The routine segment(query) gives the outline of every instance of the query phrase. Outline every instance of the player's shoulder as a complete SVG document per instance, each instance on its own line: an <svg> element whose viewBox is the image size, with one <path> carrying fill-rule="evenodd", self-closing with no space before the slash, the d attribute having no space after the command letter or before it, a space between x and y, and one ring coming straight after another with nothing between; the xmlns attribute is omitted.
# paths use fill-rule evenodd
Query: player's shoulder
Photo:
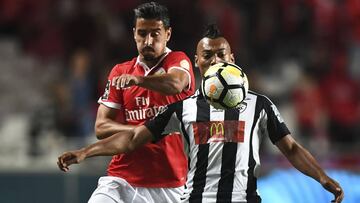
<svg viewBox="0 0 360 203"><path fill-rule="evenodd" d="M117 74L125 72L130 69L134 66L136 62L136 58L134 58L131 60L119 63L114 65L111 71L111 74Z"/></svg>
<svg viewBox="0 0 360 203"><path fill-rule="evenodd" d="M166 58L184 58L188 59L188 56L184 53L186 52L180 51L170 51L167 56Z"/></svg>
<svg viewBox="0 0 360 203"><path fill-rule="evenodd" d="M192 65L190 60L189 58L184 52L180 51L172 51L170 52L169 52L164 61L164 66L170 67L175 66L182 67L187 70L188 70L192 69Z"/></svg>
<svg viewBox="0 0 360 203"><path fill-rule="evenodd" d="M272 104L272 102L270 98L263 94L253 91L254 90L249 90L248 93L248 97L251 97L256 98L256 101L263 104L267 105Z"/></svg>
<svg viewBox="0 0 360 203"><path fill-rule="evenodd" d="M134 58L131 60L116 64L113 68L114 69L126 69L130 68L134 66L136 62L136 58Z"/></svg>

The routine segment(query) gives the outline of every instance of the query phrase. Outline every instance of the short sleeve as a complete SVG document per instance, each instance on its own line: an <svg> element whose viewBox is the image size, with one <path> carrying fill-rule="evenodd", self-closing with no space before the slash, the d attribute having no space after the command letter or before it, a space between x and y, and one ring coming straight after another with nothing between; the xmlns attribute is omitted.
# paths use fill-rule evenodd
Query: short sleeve
<svg viewBox="0 0 360 203"><path fill-rule="evenodd" d="M270 139L274 144L282 138L287 135L291 133L290 132L283 119L275 104L273 104L271 100L267 98L265 98L264 107L266 114L266 122L264 122L265 126L265 130L266 130Z"/></svg>
<svg viewBox="0 0 360 203"><path fill-rule="evenodd" d="M101 104L102 104L110 108L121 109L121 107L123 103L122 90L116 89L116 87L111 84L113 78L117 76L121 75L120 69L119 65L116 65L112 70L109 75L106 84L105 89L103 95L99 98L98 103Z"/></svg>
<svg viewBox="0 0 360 203"><path fill-rule="evenodd" d="M181 131L179 129L180 123L177 116L176 115L176 110L179 106L179 102L178 102L163 107L155 117L149 120L144 124L153 135L154 139L153 141L156 142L161 139L168 134L172 133L173 132L177 132Z"/></svg>
<svg viewBox="0 0 360 203"><path fill-rule="evenodd" d="M168 56L165 61L166 68L167 70L166 71L168 72L173 69L176 69L181 70L187 73L189 78L188 90L189 89L195 84L194 77L193 69L192 64L190 60L184 52L176 51L178 52L171 52Z"/></svg>

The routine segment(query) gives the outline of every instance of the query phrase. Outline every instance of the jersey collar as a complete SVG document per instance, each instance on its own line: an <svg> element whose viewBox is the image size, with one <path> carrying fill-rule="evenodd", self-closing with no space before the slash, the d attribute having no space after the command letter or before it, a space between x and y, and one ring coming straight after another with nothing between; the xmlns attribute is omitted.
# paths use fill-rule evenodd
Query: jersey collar
<svg viewBox="0 0 360 203"><path fill-rule="evenodd" d="M200 98L205 98L201 90L201 87L195 91L195 95L199 97Z"/></svg>

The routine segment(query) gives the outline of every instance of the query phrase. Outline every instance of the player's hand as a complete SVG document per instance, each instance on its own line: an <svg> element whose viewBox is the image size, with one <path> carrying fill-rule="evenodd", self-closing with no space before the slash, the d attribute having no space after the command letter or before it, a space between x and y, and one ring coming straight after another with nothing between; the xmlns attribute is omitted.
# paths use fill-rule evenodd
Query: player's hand
<svg viewBox="0 0 360 203"><path fill-rule="evenodd" d="M58 161L57 164L60 170L66 172L70 169L69 168L70 165L79 163L85 159L85 154L83 150L74 150L76 151L71 151L63 153L62 155L58 157Z"/></svg>
<svg viewBox="0 0 360 203"><path fill-rule="evenodd" d="M141 81L141 77L127 74L123 74L123 75L116 77L115 76L112 80L112 85L116 87L116 89L124 88L129 87L134 85L138 85Z"/></svg>
<svg viewBox="0 0 360 203"><path fill-rule="evenodd" d="M338 182L337 182L329 177L325 177L324 180L321 181L322 186L327 190L332 193L333 193L335 197L334 200L330 201L333 203L341 203L344 197L344 193L341 187Z"/></svg>

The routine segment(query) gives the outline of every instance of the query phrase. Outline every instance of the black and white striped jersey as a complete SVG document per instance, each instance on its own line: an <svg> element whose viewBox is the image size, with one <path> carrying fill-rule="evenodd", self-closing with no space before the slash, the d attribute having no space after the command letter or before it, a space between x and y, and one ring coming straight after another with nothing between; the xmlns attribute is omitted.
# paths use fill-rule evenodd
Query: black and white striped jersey
<svg viewBox="0 0 360 203"><path fill-rule="evenodd" d="M257 192L257 178L259 174L260 159L259 156L259 148L262 137L268 137L274 143L286 135L290 133L279 113L275 105L266 97L250 91L247 97L239 108L228 110L221 110L215 109L207 103L199 90L194 95L184 100L169 105L153 119L144 124L152 133L156 142L167 134L174 131L180 131L184 139L185 150L188 155L189 161L189 169L186 186L187 186L187 191L184 197L186 202L259 202L260 198Z"/></svg>

